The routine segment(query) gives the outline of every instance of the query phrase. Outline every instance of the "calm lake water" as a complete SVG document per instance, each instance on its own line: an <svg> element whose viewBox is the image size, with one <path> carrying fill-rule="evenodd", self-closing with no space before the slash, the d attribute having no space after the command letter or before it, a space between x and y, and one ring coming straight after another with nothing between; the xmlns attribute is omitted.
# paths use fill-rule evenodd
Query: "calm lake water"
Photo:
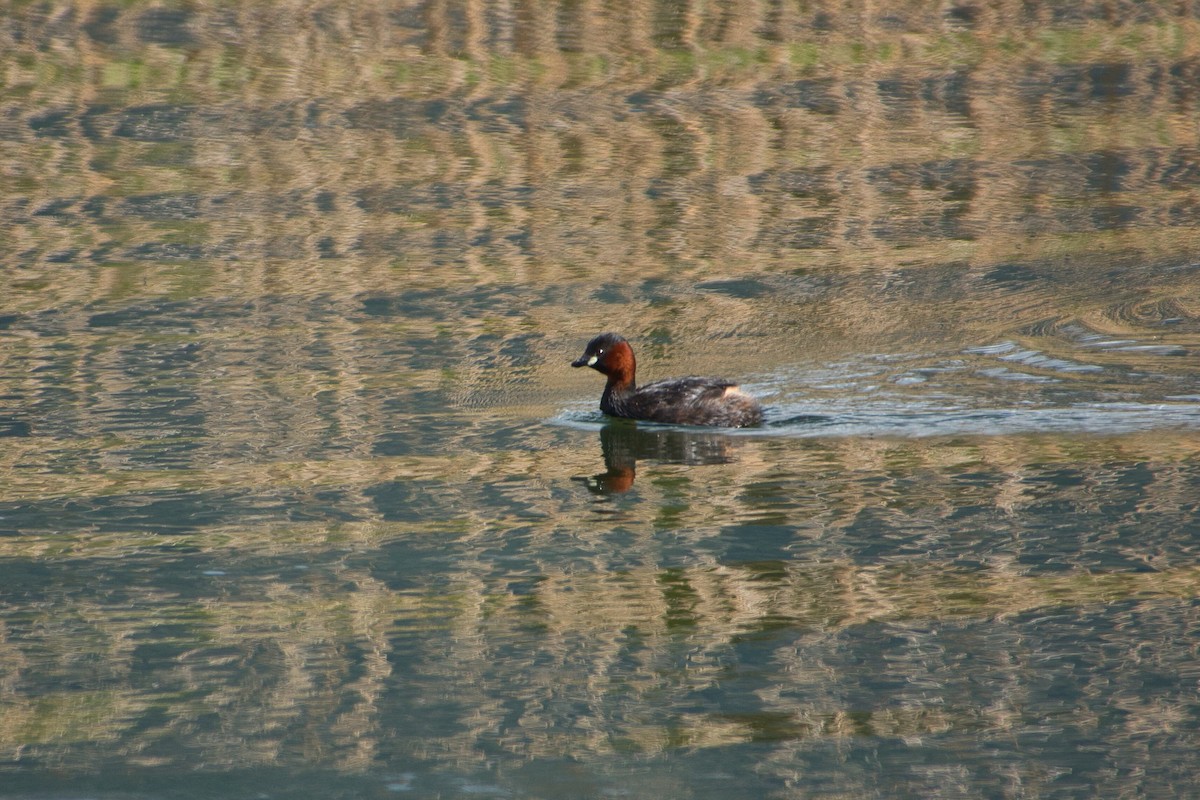
<svg viewBox="0 0 1200 800"><path fill-rule="evenodd" d="M455 0L375 4L132 2L9 3L0 20L0 794L4 798L1176 798L1200 782L1200 15L1181 3L801 3ZM598 413L601 376L568 364L603 329L630 337L644 379L696 373L735 377L765 402L766 425L736 433L612 422Z"/></svg>

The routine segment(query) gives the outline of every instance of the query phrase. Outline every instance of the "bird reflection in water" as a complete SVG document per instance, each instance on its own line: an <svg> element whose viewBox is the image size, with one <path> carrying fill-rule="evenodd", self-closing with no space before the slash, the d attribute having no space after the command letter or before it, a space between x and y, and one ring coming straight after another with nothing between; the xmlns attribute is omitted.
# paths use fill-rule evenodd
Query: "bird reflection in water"
<svg viewBox="0 0 1200 800"><path fill-rule="evenodd" d="M606 495L621 493L630 489L635 481L637 460L649 460L667 463L693 465L724 464L733 462L736 444L731 436L715 432L639 425L632 420L616 420L604 425L600 431L600 442L606 470L592 477L577 477L593 494Z"/></svg>

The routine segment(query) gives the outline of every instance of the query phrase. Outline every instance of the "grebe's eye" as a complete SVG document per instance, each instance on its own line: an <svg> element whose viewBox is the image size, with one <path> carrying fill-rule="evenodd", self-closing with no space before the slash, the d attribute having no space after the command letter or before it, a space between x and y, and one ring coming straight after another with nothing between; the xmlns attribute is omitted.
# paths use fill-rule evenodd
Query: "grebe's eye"
<svg viewBox="0 0 1200 800"><path fill-rule="evenodd" d="M602 349L598 349L596 352L597 355L603 355L605 351L601 348Z"/></svg>

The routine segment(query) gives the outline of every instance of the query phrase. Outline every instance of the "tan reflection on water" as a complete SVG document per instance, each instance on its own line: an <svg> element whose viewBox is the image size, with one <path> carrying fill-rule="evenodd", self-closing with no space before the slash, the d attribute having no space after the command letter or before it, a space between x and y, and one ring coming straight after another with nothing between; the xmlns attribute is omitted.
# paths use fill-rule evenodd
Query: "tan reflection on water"
<svg viewBox="0 0 1200 800"><path fill-rule="evenodd" d="M979 5L964 19L935 4L659 3L581 1L569 3L209 4L31 4L9 9L0 27L4 93L0 101L0 389L36 405L29 437L6 437L0 452L0 501L48 510L187 494L209 504L336 493L354 521L213 523L169 533L126 521L42 527L0 540L0 557L103 578L108 563L169 573L175 558L196 553L226 568L213 593L191 598L159 583L60 592L0 616L0 744L5 760L32 755L70 774L121 760L133 765L319 764L355 771L408 754L478 765L484 739L510 757L659 752L767 740L782 743L767 768L787 773L788 742L865 735L908 737L965 728L1014 731L1026 672L1006 666L1007 702L967 708L921 700L866 710L840 698L836 675L781 645L763 698L772 714L718 715L670 706L686 692L721 685L728 651L740 637L783 631L818 645L862 626L997 620L1028 612L1125 606L1193 621L1200 572L1153 551L1135 553L1152 572L1029 574L1002 541L973 572L938 557L941 529L966 505L1018 518L1039 502L1028 478L1046 465L1068 465L1083 476L1057 497L1098 515L1129 464L1151 476L1113 526L1156 514L1183 527L1193 506L1197 436L1171 430L1111 438L1043 436L916 440L736 441L720 463L642 463L632 490L641 505L590 495L578 481L605 470L601 442L539 424L595 389L565 368L577 345L604 327L637 333L645 368L656 376L705 370L751 378L865 352L952 353L1004 339L1080 361L1079 333L1128 338L1164 353L1090 348L1086 365L1189 377L1200 303L1194 262L1200 218L1196 108L1200 26L1184 7L1146 2L1128 21L1015 1ZM714 529L779 525L822 558L785 563L666 565L664 539L701 548ZM358 561L398 543L443 542L462 556L443 584L398 591ZM924 535L925 559L863 565L840 539L865 511ZM378 486L436 485L438 516L393 520L370 497ZM387 436L427 430L434 413L388 403L417 393L437 398L440 452L380 453ZM1179 707L1138 695L1117 698L1133 731L1175 731L1188 721ZM408 688L437 708L443 730L428 735L392 728L390 692ZM536 587L519 594L490 556L526 536ZM1134 390L1087 374L1079 382L1119 401ZM610 532L625 528L631 567L614 568ZM364 300L430 293L371 317ZM301 553L316 565L308 574L261 567ZM504 425L522 428L520 446L490 445ZM567 537L577 556L570 568L548 556ZM1000 477L979 487L954 481L966 469ZM411 632L430 649L391 660ZM505 506L479 500L502 477ZM163 418L143 425L137 412L157 402ZM624 302L596 302L602 291L630 292ZM513 722L502 696L516 697L523 713ZM16 687L61 685L33 696Z"/></svg>
<svg viewBox="0 0 1200 800"><path fill-rule="evenodd" d="M178 534L76 530L10 537L0 547L3 556L103 570L103 563L201 553L225 568L205 581L228 590L188 601L155 583L103 590L118 599L65 589L50 607L16 610L0 633L0 662L10 686L60 673L66 685L98 663L100 688L7 698L0 733L6 758L37 751L47 758L77 743L119 742L133 748L128 762L152 767L198 757L209 766L241 766L297 759L351 770L365 768L414 736L380 722L396 687L420 686L431 703L461 704L460 733L420 735L422 752L466 766L478 762L477 743L502 733L500 747L513 758L662 751L756 741L868 735L908 736L981 725L996 732L1020 723L1010 707L958 708L937 703L863 710L838 704L837 675L779 648L773 715L664 714L679 697L725 680L730 649L743 637L790 631L814 647L864 625L953 625L957 620L1004 619L1037 610L1072 614L1110 605L1175 608L1200 596L1198 568L1164 563L1154 572L1031 574L1000 548L986 569L967 570L938 559L939 527L968 505L1021 514L1040 498L1024 495L1033 473L1061 463L1086 477L1061 495L1089 514L1112 501L1106 488L1126 465L1143 463L1156 480L1142 488L1143 501L1112 529L1158 509L1171 515L1190 502L1196 437L1155 433L1103 440L1024 437L970 440L832 441L812 443L803 459L766 441L745 444L739 464L687 468L661 464L639 483L644 509L581 517L580 497L549 492L595 464L597 453L488 454L471 463L463 457L285 464L229 470L96 475L90 483L75 476L15 488L15 498L50 501L62 494L105 496L134 484L139 492L184 487L193 492L245 487L363 490L394 478L437 478L446 508L463 509L457 518L251 527L222 525ZM824 560L656 567L663 535L701 543L718 526L755 522L788 526L796 540L820 542ZM346 554L369 553L396 541L437 541L459 554L445 584L400 591L387 587L373 570L339 562ZM864 564L836 557L838 534L868 509L931 531L928 559ZM548 560L537 575L504 575L491 554L519 531L531 553L550 552L567 532L596 564L567 570ZM500 461L505 473L529 476L511 487L512 499L538 514L488 515L471 496L495 474ZM632 532L626 556L645 565L612 570L606 537L616 523ZM248 565L301 552L321 568L305 573L261 570ZM752 497L757 489L782 482L788 487L836 487L836 494ZM1011 474L1011 480L949 489L966 465L978 473ZM689 480L691 494L728 500L679 507L674 479ZM162 727L130 734L126 721L147 715L165 720ZM423 650L393 662L389 656L413 634ZM172 654L148 666L142 650L153 644ZM500 697L526 708L514 728ZM192 742L186 756L160 744L181 736ZM511 592L506 582L536 577L532 592ZM925 476L920 493L898 486L913 475ZM86 768L87 754L73 753L70 768ZM834 482L825 471L858 477ZM669 524L657 514L675 504ZM159 689L145 687L147 669Z"/></svg>
<svg viewBox="0 0 1200 800"><path fill-rule="evenodd" d="M1198 22L1167 5L1143 4L1143 17L1115 24L1087 15L1061 21L1023 3L992 4L965 21L934 7L824 4L767 12L767 5L684 4L653 14L598 0L571 4L418 3L351 9L284 3L164 15L139 2L108 16L62 4L20 13L5 27L8 74L3 168L8 188L0 217L9 266L2 283L14 311L141 294L260 296L288 292L388 291L411 283L560 282L608 276L629 279L668 267L673 275L728 276L801 268L883 270L946 260L981 265L1009 259L1134 249L1153 257L1171 256L1194 245L1197 130L1194 121ZM70 283L53 279L65 264L77 265Z"/></svg>
<svg viewBox="0 0 1200 800"><path fill-rule="evenodd" d="M1195 599L1200 593L1200 571L1190 568L1153 573L1032 578L1002 565L981 575L936 565L896 568L830 564L633 571L616 574L547 574L533 597L488 592L477 580L457 583L453 593L398 593L353 568L311 583L264 579L257 588L258 599L182 604L168 595L131 592L121 607L89 602L21 615L37 632L0 642L0 657L10 682L22 682L24 668L77 681L81 665L97 662L105 689L9 696L0 728L0 746L8 759L83 742L123 742L135 748L129 763L150 766L185 756L215 768L300 760L348 769L363 768L415 731L389 731L378 723L390 687L419 684L434 703L453 697L463 717L442 724L466 729L451 736L426 731L423 746L462 763L474 762L477 742L508 728L510 755L524 758L704 747L748 741L773 724L780 740L852 735L903 736L981 724L996 732L1016 724L1008 708L845 708L835 702L837 680L818 664L780 663L777 692L831 697L795 708L790 702L774 704L776 718L754 716L741 721L704 715L664 714L685 693L720 684L730 666L725 655L739 637L790 628L802 630L809 644L834 638L845 629L872 623L949 623L964 616L995 616L1136 601L1141 611ZM406 633L424 630L428 651L398 674L390 661L398 626ZM143 685L145 644L169 645L179 652L152 670L158 692ZM496 650L524 640L538 630L530 662L496 662ZM188 753L140 757L175 735L194 738ZM130 735L127 722L149 714L162 719L165 727ZM563 717L563 697L588 707L583 724ZM501 698L527 708L516 728L509 729ZM675 664L677 652L689 652L686 672ZM202 734L215 715L222 732Z"/></svg>

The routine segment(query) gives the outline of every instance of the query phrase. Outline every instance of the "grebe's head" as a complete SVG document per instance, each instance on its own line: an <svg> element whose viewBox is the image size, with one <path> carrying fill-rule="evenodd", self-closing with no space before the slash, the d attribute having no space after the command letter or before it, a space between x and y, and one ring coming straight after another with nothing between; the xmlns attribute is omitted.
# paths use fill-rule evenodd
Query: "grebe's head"
<svg viewBox="0 0 1200 800"><path fill-rule="evenodd" d="M632 349L624 338L614 333L604 333L592 339L588 344L583 355L572 363L573 367L589 366L605 375L632 380L635 367L635 361Z"/></svg>

